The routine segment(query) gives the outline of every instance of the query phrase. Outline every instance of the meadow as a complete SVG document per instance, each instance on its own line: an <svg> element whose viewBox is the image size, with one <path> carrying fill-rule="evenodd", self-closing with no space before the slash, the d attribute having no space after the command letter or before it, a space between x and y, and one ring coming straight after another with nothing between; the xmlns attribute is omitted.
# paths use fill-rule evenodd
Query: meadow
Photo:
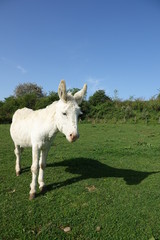
<svg viewBox="0 0 160 240"><path fill-rule="evenodd" d="M80 139L74 143L68 143L64 136L59 133L53 143L48 156L45 172L46 193L43 194L38 191L37 196L33 201L29 201L29 187L31 180L31 174L30 170L31 162L31 149L26 149L23 154L22 159L22 174L16 178L15 169L15 165L14 146L9 133L9 125L0 125L0 239L4 240L17 239L21 240L38 239L45 239L60 240L64 239L83 240L122 240L149 240L160 239L160 125L130 124L79 124Z"/></svg>

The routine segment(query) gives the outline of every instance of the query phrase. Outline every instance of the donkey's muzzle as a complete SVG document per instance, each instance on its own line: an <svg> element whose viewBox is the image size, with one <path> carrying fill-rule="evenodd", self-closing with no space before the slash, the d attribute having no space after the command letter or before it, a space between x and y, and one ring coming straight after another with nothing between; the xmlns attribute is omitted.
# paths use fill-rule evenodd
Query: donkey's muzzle
<svg viewBox="0 0 160 240"><path fill-rule="evenodd" d="M79 138L79 134L77 133L78 134L71 133L69 137L70 138L70 142L74 142L75 141Z"/></svg>

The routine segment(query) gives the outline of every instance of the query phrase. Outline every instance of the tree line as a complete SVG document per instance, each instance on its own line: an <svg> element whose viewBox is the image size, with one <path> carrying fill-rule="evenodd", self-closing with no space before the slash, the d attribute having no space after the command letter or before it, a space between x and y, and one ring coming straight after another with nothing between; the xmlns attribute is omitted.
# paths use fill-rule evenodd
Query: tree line
<svg viewBox="0 0 160 240"><path fill-rule="evenodd" d="M131 98L127 100L122 100L118 98L118 92L119 91L115 90L115 96L112 98L106 95L105 90L97 90L87 101L86 99L82 102L81 107L83 114L80 118L80 121L85 122L113 122L111 123L122 122L122 123L129 122L136 123L140 122L147 123L149 122L160 123L160 94L155 97L151 98L150 100L136 99ZM0 101L0 123L11 123L13 114L17 109L21 108L26 107L36 110L43 108L55 101L59 99L57 92L50 92L47 94L43 92L43 88L36 85L32 83L26 83L24 84L20 84L16 87L12 96L7 97L4 101ZM80 89L75 88L68 90L74 94L74 93Z"/></svg>

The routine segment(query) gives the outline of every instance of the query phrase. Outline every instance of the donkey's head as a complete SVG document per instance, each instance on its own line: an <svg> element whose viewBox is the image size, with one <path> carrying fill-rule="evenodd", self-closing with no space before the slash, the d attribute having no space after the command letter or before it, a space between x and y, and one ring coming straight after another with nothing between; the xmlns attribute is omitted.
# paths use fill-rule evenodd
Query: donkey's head
<svg viewBox="0 0 160 240"><path fill-rule="evenodd" d="M62 80L59 85L58 92L59 97L60 99L57 104L56 109L56 117L58 130L64 134L69 142L72 142L79 138L78 127L78 117L81 113L80 108L78 105L80 105L87 90L87 85L85 84L82 89L78 92L73 95L75 96L73 96L69 93L67 93L66 89L66 85L64 80Z"/></svg>

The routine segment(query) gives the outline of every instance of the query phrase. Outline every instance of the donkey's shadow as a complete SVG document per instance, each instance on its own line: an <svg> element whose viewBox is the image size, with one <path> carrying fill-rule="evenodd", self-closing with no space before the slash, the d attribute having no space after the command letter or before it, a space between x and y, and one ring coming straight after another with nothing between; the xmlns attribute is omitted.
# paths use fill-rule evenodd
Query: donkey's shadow
<svg viewBox="0 0 160 240"><path fill-rule="evenodd" d="M47 167L61 167L59 166L66 167L65 171L72 174L79 175L61 182L53 183L46 185L45 192L47 192L51 191L56 188L60 188L69 185L73 184L73 183L88 179L96 179L112 177L117 178L123 178L127 185L135 185L139 184L145 179L149 176L159 172L146 172L131 170L126 169L122 169L111 167L96 160L91 159L87 158L75 158L77 159L72 159L64 160L64 161L51 164L47 164Z"/></svg>

